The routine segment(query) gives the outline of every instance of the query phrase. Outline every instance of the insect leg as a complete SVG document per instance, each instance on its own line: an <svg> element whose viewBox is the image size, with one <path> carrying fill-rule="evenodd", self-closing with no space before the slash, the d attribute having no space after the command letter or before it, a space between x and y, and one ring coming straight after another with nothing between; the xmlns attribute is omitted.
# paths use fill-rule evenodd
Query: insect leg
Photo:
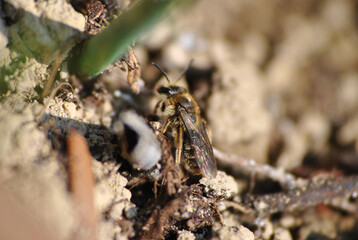
<svg viewBox="0 0 358 240"><path fill-rule="evenodd" d="M175 137L175 141L176 153L176 159L175 157L176 164L178 164L179 165L181 161L183 150L183 143L184 145L183 138L183 129L181 125L179 125L177 129L178 129L178 131Z"/></svg>
<svg viewBox="0 0 358 240"><path fill-rule="evenodd" d="M174 123L174 118L170 118L168 119L167 119L162 128L162 132L164 135L170 125L172 125L173 121Z"/></svg>

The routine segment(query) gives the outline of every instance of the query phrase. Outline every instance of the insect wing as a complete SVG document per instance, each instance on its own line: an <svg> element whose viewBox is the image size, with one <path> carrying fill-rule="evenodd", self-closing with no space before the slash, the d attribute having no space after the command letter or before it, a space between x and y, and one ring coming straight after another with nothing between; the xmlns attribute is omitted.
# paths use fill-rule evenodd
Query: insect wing
<svg viewBox="0 0 358 240"><path fill-rule="evenodd" d="M195 123L189 116L185 109L181 107L179 107L180 116L184 124L189 135L190 140L196 160L198 166L205 177L213 178L217 175L217 170L216 161L213 155L213 151L212 146L209 140L206 130L203 125L201 119L197 119L198 127Z"/></svg>

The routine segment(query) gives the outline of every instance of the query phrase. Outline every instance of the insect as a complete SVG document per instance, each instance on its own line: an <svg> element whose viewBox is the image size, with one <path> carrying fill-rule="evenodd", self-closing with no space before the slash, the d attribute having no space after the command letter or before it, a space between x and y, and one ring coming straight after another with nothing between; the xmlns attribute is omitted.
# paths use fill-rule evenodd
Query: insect
<svg viewBox="0 0 358 240"><path fill-rule="evenodd" d="M213 155L213 151L211 143L208 136L205 124L201 118L200 109L197 103L191 94L184 88L171 84L167 74L154 63L152 63L165 77L169 83L168 87L161 86L157 90L158 93L163 95L166 97L158 102L155 108L155 114L159 110L162 112L163 124L162 132L165 133L169 128L171 131L174 139L175 155L176 164L181 164L183 157L185 161L184 166L190 173L197 175L202 175L209 178L214 178L217 173L216 161ZM185 71L179 79L183 76L186 71Z"/></svg>

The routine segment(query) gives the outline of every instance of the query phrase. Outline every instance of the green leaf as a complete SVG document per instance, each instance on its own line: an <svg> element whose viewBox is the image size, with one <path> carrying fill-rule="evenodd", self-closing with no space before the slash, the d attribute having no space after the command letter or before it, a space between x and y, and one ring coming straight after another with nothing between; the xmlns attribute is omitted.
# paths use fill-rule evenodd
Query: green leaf
<svg viewBox="0 0 358 240"><path fill-rule="evenodd" d="M72 54L73 54L69 62L69 70L77 75L87 77L93 76L98 74L105 70L110 65L123 56L126 52L129 45L144 32L148 30L156 23L175 7L187 1L185 0L144 0L126 12L124 13L104 30L73 50Z"/></svg>

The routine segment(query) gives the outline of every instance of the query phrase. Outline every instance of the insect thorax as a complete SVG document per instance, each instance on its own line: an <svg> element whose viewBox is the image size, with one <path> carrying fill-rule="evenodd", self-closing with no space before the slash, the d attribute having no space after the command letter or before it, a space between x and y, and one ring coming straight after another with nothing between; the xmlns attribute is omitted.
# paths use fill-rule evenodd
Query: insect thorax
<svg viewBox="0 0 358 240"><path fill-rule="evenodd" d="M189 115L195 121L197 117L195 116L200 116L200 110L198 105L191 95L185 92L184 93L180 93L174 94L168 96L160 102L159 102L157 107L162 113L164 119L168 119L178 115L178 108L181 107L185 109L185 110Z"/></svg>

